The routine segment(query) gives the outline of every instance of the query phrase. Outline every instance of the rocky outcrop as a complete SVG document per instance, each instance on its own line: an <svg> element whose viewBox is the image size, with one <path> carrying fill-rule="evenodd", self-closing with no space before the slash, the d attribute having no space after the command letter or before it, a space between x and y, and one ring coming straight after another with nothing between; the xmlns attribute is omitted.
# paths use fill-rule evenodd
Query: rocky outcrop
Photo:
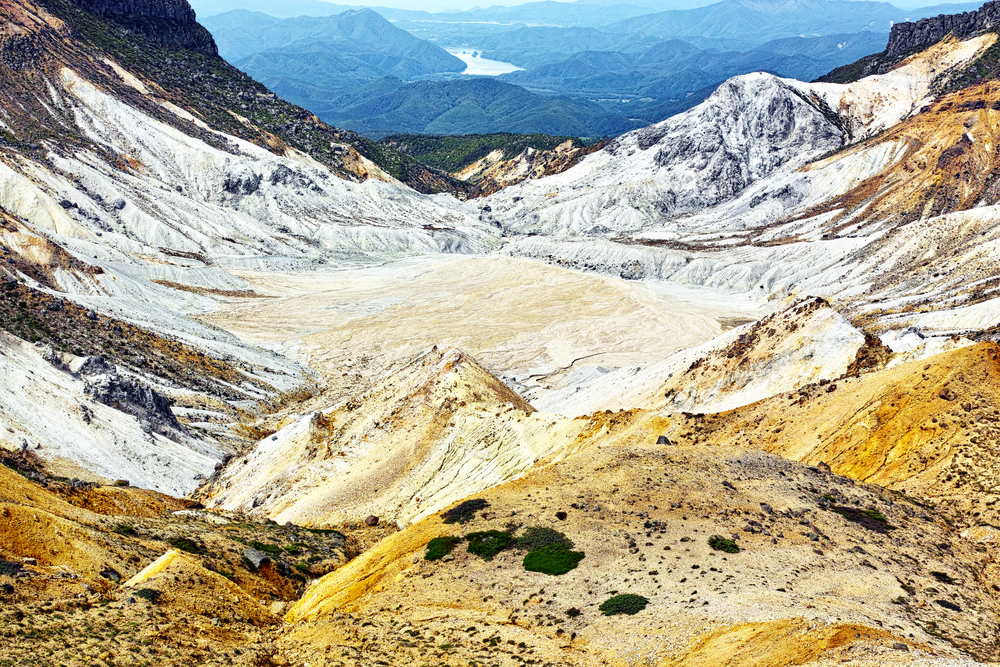
<svg viewBox="0 0 1000 667"><path fill-rule="evenodd" d="M910 54L919 49L925 48L941 40L949 34L958 39L965 39L992 28L1000 24L1000 1L995 0L984 4L979 10L949 15L944 14L914 22L901 23L893 25L885 53L890 58L896 58Z"/></svg>
<svg viewBox="0 0 1000 667"><path fill-rule="evenodd" d="M212 56L218 55L218 49L210 33L197 22L194 10L186 0L71 0L74 5L114 23L125 35L132 34L140 35L157 46L174 49L181 48Z"/></svg>
<svg viewBox="0 0 1000 667"><path fill-rule="evenodd" d="M834 83L849 83L871 75L884 74L906 58L940 41L950 35L956 39L963 40L987 31L1000 24L1000 1L994 0L983 5L979 10L948 15L943 14L913 22L893 24L885 51L867 56L853 63L836 68L815 81Z"/></svg>
<svg viewBox="0 0 1000 667"><path fill-rule="evenodd" d="M133 415L152 428L159 431L165 428L179 430L183 428L171 410L169 399L142 382L133 378L120 376L113 367L103 372L91 375L81 371L81 375L90 375L86 379L85 392L92 399Z"/></svg>

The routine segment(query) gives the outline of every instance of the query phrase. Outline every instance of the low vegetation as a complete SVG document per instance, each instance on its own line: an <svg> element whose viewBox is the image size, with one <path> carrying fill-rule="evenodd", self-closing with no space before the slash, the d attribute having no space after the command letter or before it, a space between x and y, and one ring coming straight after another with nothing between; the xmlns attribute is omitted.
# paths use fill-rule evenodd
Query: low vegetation
<svg viewBox="0 0 1000 667"><path fill-rule="evenodd" d="M599 606L599 610L606 616L621 614L634 615L645 609L650 600L640 595L630 594L619 594L608 599Z"/></svg>
<svg viewBox="0 0 1000 667"><path fill-rule="evenodd" d="M716 551L721 551L727 553L737 553L741 550L733 539L729 539L719 535L712 535L708 541L709 546Z"/></svg>
<svg viewBox="0 0 1000 667"><path fill-rule="evenodd" d="M490 561L499 553L510 546L514 541L513 536L506 532L493 530L471 533L466 538L468 541L468 552L478 556L485 560Z"/></svg>
<svg viewBox="0 0 1000 667"><path fill-rule="evenodd" d="M443 513L443 522L446 524L464 524L470 521L474 518L476 512L489 507L489 503L482 499L470 499Z"/></svg>
<svg viewBox="0 0 1000 667"><path fill-rule="evenodd" d="M842 506L835 506L830 509L850 521L856 523L870 530L883 534L896 529L881 512L876 509L872 508L864 510Z"/></svg>
<svg viewBox="0 0 1000 667"><path fill-rule="evenodd" d="M451 553L455 546L462 541L462 537L450 536L440 536L432 539L427 546L427 552L424 559L432 561L438 560Z"/></svg>
<svg viewBox="0 0 1000 667"><path fill-rule="evenodd" d="M574 137L533 134L496 133L449 136L398 134L385 137L378 143L391 147L407 154L427 165L448 172L455 173L485 157L494 151L502 150L504 160L512 159L529 147L537 150L548 151L567 141L572 141L575 147L584 147L584 141Z"/></svg>
<svg viewBox="0 0 1000 667"><path fill-rule="evenodd" d="M523 560L523 565L526 570L557 576L565 574L574 569L585 556L583 552L573 551L564 544L552 544L528 553Z"/></svg>

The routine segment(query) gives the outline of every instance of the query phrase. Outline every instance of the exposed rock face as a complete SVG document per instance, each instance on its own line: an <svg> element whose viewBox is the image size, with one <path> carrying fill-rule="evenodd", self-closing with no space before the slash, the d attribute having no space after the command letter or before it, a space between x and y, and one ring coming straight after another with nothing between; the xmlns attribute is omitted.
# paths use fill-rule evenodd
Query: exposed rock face
<svg viewBox="0 0 1000 667"><path fill-rule="evenodd" d="M195 12L186 0L69 0L76 6L113 22L124 34L135 33L159 46L174 49L181 48L212 56L218 55L218 49L210 33L196 21Z"/></svg>
<svg viewBox="0 0 1000 667"><path fill-rule="evenodd" d="M166 427L179 430L183 428L171 410L169 399L145 384L133 378L120 376L116 371L87 378L85 393L95 400L135 416L145 423L155 428Z"/></svg>
<svg viewBox="0 0 1000 667"><path fill-rule="evenodd" d="M841 146L844 136L832 113L773 75L757 73L731 78L700 106L650 127L623 135L564 173L538 181L528 181L490 197L492 216L514 231L544 233L585 233L599 226L614 231L642 228L731 199L754 182L766 177L779 167L804 163L809 156Z"/></svg>
<svg viewBox="0 0 1000 667"><path fill-rule="evenodd" d="M1000 24L1000 1L985 2L979 10L959 14L941 15L912 22L893 24L885 52L886 56L894 58L910 53L917 49L927 47L939 41L949 34L958 39L965 39Z"/></svg>
<svg viewBox="0 0 1000 667"><path fill-rule="evenodd" d="M677 354L661 362L645 367L624 368L579 387L552 393L535 402L540 409L574 416L602 409L646 408L672 412L719 412L732 409L818 381L826 382L843 375L853 366L866 338L822 299L809 299L759 321L733 329L701 346Z"/></svg>
<svg viewBox="0 0 1000 667"><path fill-rule="evenodd" d="M867 56L853 63L839 67L816 80L820 82L848 83L871 75L887 73L909 56L940 41L949 35L955 39L964 40L994 28L1000 21L1000 2L994 1L983 4L979 10L927 18L914 22L898 23L893 25L885 51Z"/></svg>

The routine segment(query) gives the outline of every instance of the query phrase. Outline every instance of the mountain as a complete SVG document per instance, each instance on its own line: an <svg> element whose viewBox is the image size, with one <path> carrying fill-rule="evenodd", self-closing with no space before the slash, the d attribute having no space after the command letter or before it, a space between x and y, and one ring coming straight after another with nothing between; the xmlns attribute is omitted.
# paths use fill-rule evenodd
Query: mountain
<svg viewBox="0 0 1000 667"><path fill-rule="evenodd" d="M193 316L214 308L213 295L253 295L247 283L229 272L238 268L320 265L331 260L407 251L418 246L458 249L490 242L494 233L455 201L424 198L357 150L368 152L397 172L433 183L462 183L421 167L411 158L321 123L312 115L281 100L215 55L215 43L184 2L125 5L53 2L43 6L18 4L3 10L16 29L2 39L7 58L0 74L20 95L4 107L2 213L3 329L15 338L5 338L4 373L11 384L0 407L5 447L28 452L73 477L126 482L183 495L208 478L246 437L244 429L256 405L309 386L310 372L295 362L198 321ZM39 429L37 416L51 410L64 417ZM16 379L34 376L51 390L44 391ZM443 229L424 228L434 218ZM415 225L411 214L426 206Z"/></svg>
<svg viewBox="0 0 1000 667"><path fill-rule="evenodd" d="M587 418L603 443L486 492L399 532L311 587L285 618L294 625L288 643L309 661L321 656L330 641L364 645L372 659L392 661L402 652L415 659L444 642L462 660L496 659L498 655L562 665L614 656L657 655L667 664L834 664L863 654L885 665L987 663L997 658L992 552L996 529L950 526L958 512L951 498L920 499L841 475L811 458L805 464L754 449L758 435L785 441L789 427L803 444L827 437L826 409L835 404L854 415L859 440L862 420L876 418L845 399L845 393L886 387L887 376L875 372L827 390L818 384L775 400L764 417L752 409L712 415L676 415L667 425L661 416L637 411L598 413ZM570 560L529 556L542 535L577 556ZM486 551L479 542L489 530L512 535L511 542ZM912 397L912 410L933 410L942 403L928 392ZM923 361L900 372L911 382L920 382ZM686 638L666 651L661 633ZM923 374L930 380L945 370L933 363ZM996 355L995 345L966 356ZM973 491L964 497L981 508ZM659 433L669 444L656 445Z"/></svg>
<svg viewBox="0 0 1000 667"><path fill-rule="evenodd" d="M880 33L862 32L849 35L833 35L825 37L787 38L773 41L742 53L705 51L679 40L664 40L644 52L633 53L584 51L557 62L549 62L527 70L501 75L501 79L534 90L598 99L605 109L619 112L654 123L698 104L721 83L732 76L754 71L767 71L778 75L809 80L845 62L851 62L884 46L887 36Z"/></svg>
<svg viewBox="0 0 1000 667"><path fill-rule="evenodd" d="M832 0L724 0L708 6L689 10L674 10L627 19L606 27L609 32L638 33L666 38L698 37L739 39L754 45L774 39L795 36L842 34L870 30L878 32L888 32L893 24L934 15L939 12L955 13L978 8L983 3L971 3L902 10L887 3ZM755 26L752 35L745 30L745 26Z"/></svg>
<svg viewBox="0 0 1000 667"><path fill-rule="evenodd" d="M222 57L235 63L252 54L258 54L257 61L305 49L315 57L320 53L338 54L347 63L354 63L354 68L367 66L373 68L383 76L391 75L406 78L440 72L461 72L465 67L464 63L441 48L415 37L399 29L370 9L359 9L324 18L302 17L280 20L258 12L237 10L204 19L203 24L213 35ZM327 71L329 77L345 76L352 68L342 65ZM323 71L327 61L315 62L312 74ZM316 84L323 82L311 76L305 79Z"/></svg>
<svg viewBox="0 0 1000 667"><path fill-rule="evenodd" d="M604 144L600 142L586 146L580 139L569 137L554 137L540 134L524 135L501 133L486 135L442 136L426 135L392 135L385 137L379 142L412 156L422 163L449 172L458 179L477 185L477 195L487 195L524 180L540 178L561 172L576 164L582 157L600 149Z"/></svg>
<svg viewBox="0 0 1000 667"><path fill-rule="evenodd" d="M390 93L376 95L341 109L317 109L317 113L327 121L367 135L396 133L441 134L481 134L504 131L525 134L536 133L585 137L603 137L618 134L636 125L620 115L606 111L595 103L532 93L518 86L484 77L444 82L424 81L402 85Z"/></svg>
<svg viewBox="0 0 1000 667"><path fill-rule="evenodd" d="M561 137L398 138L377 145L281 100L221 59L185 2L21 1L2 5L0 129L0 661L16 665L486 665L990 665L1000 661L998 432L1000 203L997 194L997 8L894 27L884 52L845 71L876 71L848 83L799 81L762 72L734 76L688 112L608 141L552 176L543 172L582 147ZM502 164L539 175L469 201L481 188L420 164L395 146L483 175ZM614 66L617 55L585 57L588 66Z"/></svg>

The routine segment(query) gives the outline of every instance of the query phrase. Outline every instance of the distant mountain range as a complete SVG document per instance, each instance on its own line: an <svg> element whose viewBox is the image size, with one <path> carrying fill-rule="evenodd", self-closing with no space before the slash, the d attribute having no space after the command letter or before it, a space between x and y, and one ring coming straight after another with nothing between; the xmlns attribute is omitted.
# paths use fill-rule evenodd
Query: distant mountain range
<svg viewBox="0 0 1000 667"><path fill-rule="evenodd" d="M888 3L853 0L723 0L710 6L687 10L675 10L629 18L606 27L608 31L618 33L638 33L666 38L725 38L760 43L778 38L799 35L805 36L872 31L888 33L893 23L946 13L955 13L979 8L981 2L944 5L907 10L902 10Z"/></svg>
<svg viewBox="0 0 1000 667"><path fill-rule="evenodd" d="M211 15L235 0L202 0L194 4L225 58L285 98L316 113L321 119L377 138L393 132L446 134L512 132L603 137L662 120L699 103L727 78L757 70L808 81L885 48L891 22L972 8L979 3L902 10L888 3L838 0L726 0L698 8L655 11L668 5L653 0L618 5L608 2L534 2L516 6L433 13L389 8L357 8L312 0L293 0L279 6L268 0L240 0L245 8ZM471 82L462 74L466 65L442 47L474 48L485 58L507 62L523 68L492 81ZM329 15L284 18L246 9L253 7L276 13L306 12Z"/></svg>

